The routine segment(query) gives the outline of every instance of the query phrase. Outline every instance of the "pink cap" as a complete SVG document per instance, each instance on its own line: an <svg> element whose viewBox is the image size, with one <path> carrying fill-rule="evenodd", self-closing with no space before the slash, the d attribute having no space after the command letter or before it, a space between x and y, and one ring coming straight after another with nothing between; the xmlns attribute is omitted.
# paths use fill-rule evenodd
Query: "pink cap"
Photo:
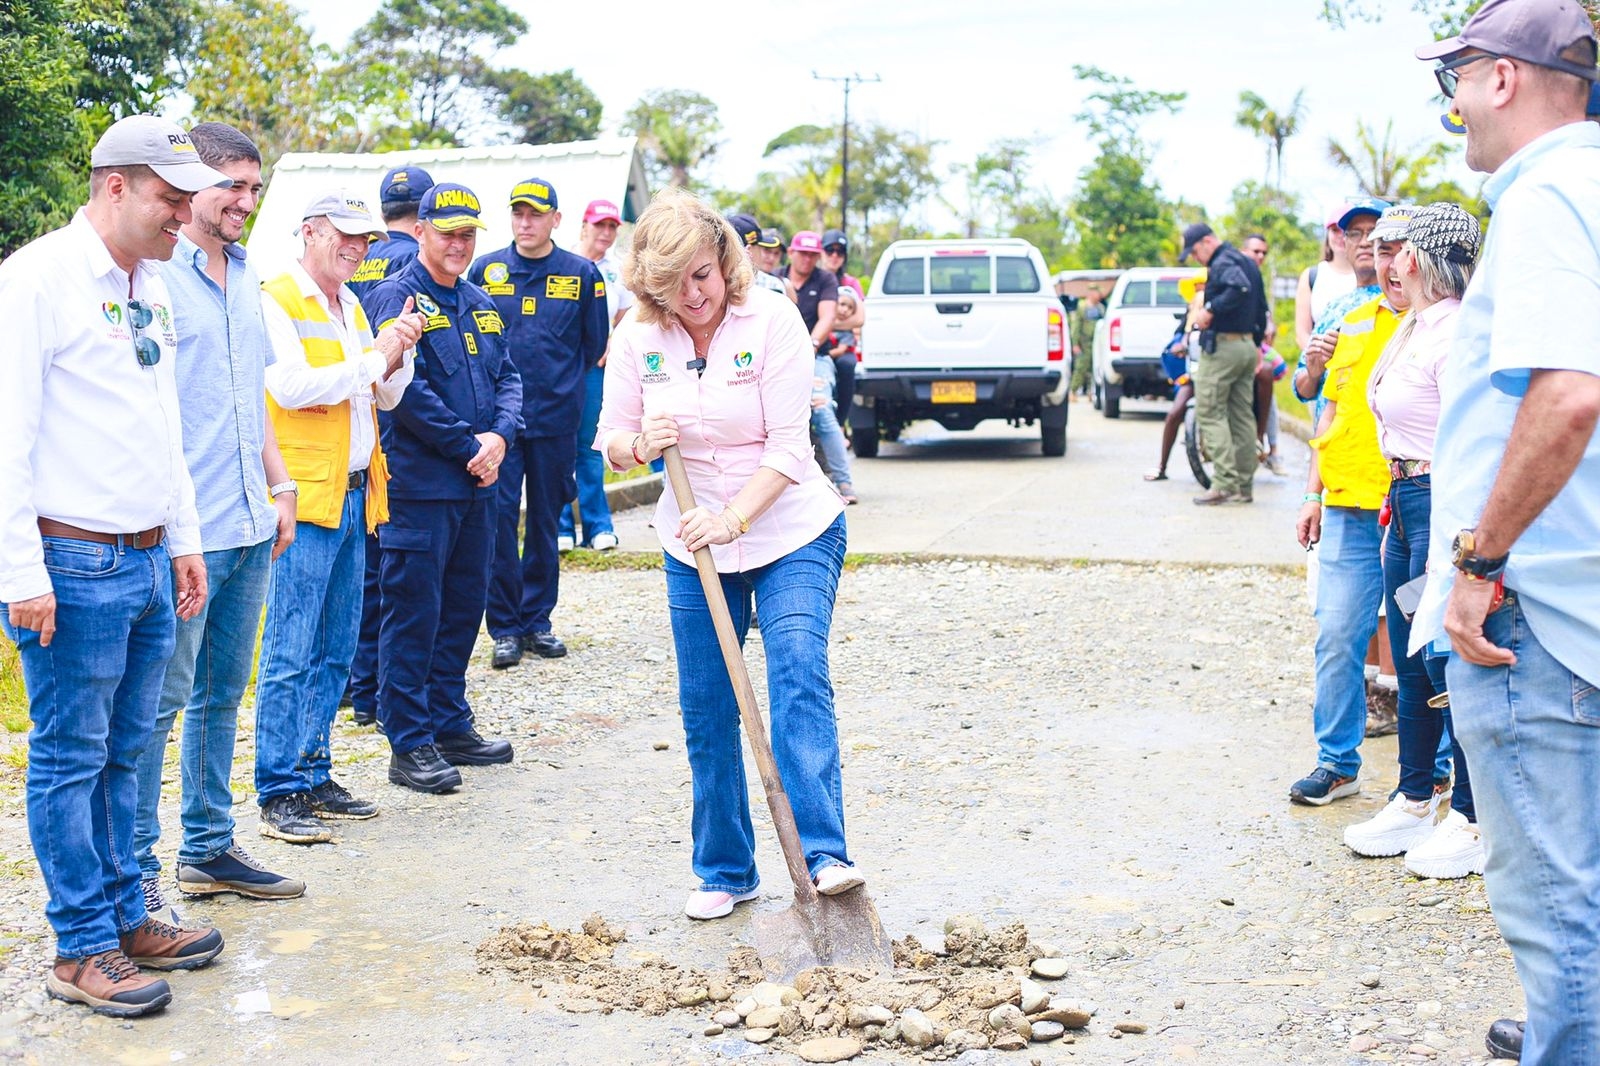
<svg viewBox="0 0 1600 1066"><path fill-rule="evenodd" d="M588 205L582 220L586 223L594 223L600 221L610 220L620 224L622 220L619 209L614 203L604 200L593 200Z"/></svg>
<svg viewBox="0 0 1600 1066"><path fill-rule="evenodd" d="M1341 223L1343 217L1351 207L1349 200L1341 200L1332 206L1325 218L1324 229L1337 229L1342 228Z"/></svg>
<svg viewBox="0 0 1600 1066"><path fill-rule="evenodd" d="M814 231L800 231L794 234L788 249L791 253L796 252L814 252L820 254L823 249L820 235Z"/></svg>

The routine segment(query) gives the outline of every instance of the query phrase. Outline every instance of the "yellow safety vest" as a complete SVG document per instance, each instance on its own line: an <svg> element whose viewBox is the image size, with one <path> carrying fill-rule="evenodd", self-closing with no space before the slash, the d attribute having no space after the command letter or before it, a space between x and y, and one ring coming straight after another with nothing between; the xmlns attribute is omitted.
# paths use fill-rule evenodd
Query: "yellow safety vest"
<svg viewBox="0 0 1600 1066"><path fill-rule="evenodd" d="M348 486L349 453L351 441L349 400L337 404L288 409L281 407L268 392L267 407L288 472L298 485L296 520L330 528L339 527ZM345 362L346 355L337 329L318 300L304 295L295 277L287 272L263 284L263 288L290 317L302 344L308 366L317 367ZM389 519L387 493L388 467L377 436L367 470L366 523L368 534ZM374 351L375 343L363 310L356 304L356 327L362 351Z"/></svg>
<svg viewBox="0 0 1600 1066"><path fill-rule="evenodd" d="M1375 510L1380 508L1391 484L1388 465L1379 448L1377 424L1368 400L1368 382L1378 360L1399 325L1400 317L1381 296L1351 311L1341 323L1339 342L1326 368L1327 380L1322 395L1336 406L1333 421L1325 432L1309 442L1318 452L1319 471L1325 488L1324 504Z"/></svg>

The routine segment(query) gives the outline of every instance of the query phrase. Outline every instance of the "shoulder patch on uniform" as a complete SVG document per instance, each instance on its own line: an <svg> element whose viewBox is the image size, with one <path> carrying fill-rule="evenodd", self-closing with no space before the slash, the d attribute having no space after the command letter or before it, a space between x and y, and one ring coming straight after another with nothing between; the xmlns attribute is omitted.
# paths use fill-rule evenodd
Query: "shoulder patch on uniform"
<svg viewBox="0 0 1600 1066"><path fill-rule="evenodd" d="M484 278L487 283L502 284L509 280L509 267L503 262L492 262L487 265L484 272Z"/></svg>
<svg viewBox="0 0 1600 1066"><path fill-rule="evenodd" d="M440 307L427 293L418 291L415 295L414 302L416 308L426 316L440 316Z"/></svg>
<svg viewBox="0 0 1600 1066"><path fill-rule="evenodd" d="M604 281L596 281L594 294L596 298L604 298L606 294L606 286Z"/></svg>
<svg viewBox="0 0 1600 1066"><path fill-rule="evenodd" d="M546 298L554 299L579 300L581 293L581 280L578 276L564 275L551 275L546 278Z"/></svg>

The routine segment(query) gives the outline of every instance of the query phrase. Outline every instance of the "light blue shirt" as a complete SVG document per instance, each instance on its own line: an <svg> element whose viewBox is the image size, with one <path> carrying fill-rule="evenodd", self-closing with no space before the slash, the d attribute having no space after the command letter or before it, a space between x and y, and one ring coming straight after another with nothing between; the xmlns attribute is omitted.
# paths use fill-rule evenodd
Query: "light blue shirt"
<svg viewBox="0 0 1600 1066"><path fill-rule="evenodd" d="M1450 546L1457 531L1476 526L1496 477L1532 370L1561 370L1600 375L1600 126L1588 121L1567 125L1541 136L1508 159L1485 183L1484 194L1495 215L1479 266L1462 300L1455 347L1440 379L1441 411L1432 470L1432 508L1428 584L1412 625L1412 651L1443 636L1444 609L1455 573ZM1568 483L1512 546L1504 584L1515 591L1536 638L1564 667L1587 680L1600 680L1600 434L1595 434Z"/></svg>
<svg viewBox="0 0 1600 1066"><path fill-rule="evenodd" d="M262 314L260 282L239 244L226 245L226 294L204 273L209 257L182 233L172 259L160 265L174 308L178 340L176 372L185 456L195 488L204 552L256 545L276 536L277 514L267 494L267 480L261 456L266 430L264 367L275 361Z"/></svg>

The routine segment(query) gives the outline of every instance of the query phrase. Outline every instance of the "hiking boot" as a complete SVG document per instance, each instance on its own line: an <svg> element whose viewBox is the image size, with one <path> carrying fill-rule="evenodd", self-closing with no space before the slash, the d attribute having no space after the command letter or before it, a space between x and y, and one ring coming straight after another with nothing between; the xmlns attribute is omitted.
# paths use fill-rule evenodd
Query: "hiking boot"
<svg viewBox="0 0 1600 1066"><path fill-rule="evenodd" d="M551 632L546 631L522 637L522 649L527 652L531 652L545 658L557 658L566 656L568 651L564 643Z"/></svg>
<svg viewBox="0 0 1600 1066"><path fill-rule="evenodd" d="M182 916L176 907L170 906L165 899L161 885L159 875L141 877L141 891L148 914L181 926L183 922Z"/></svg>
<svg viewBox="0 0 1600 1066"><path fill-rule="evenodd" d="M188 896L201 896L232 892L244 897L259 899L288 899L304 895L305 883L269 871L236 842L220 855L204 863L192 864L180 862L178 866L178 889Z"/></svg>
<svg viewBox="0 0 1600 1066"><path fill-rule="evenodd" d="M323 819L365 820L378 815L379 809L375 802L356 798L340 784L331 779L307 793L309 807L314 815Z"/></svg>
<svg viewBox="0 0 1600 1066"><path fill-rule="evenodd" d="M355 725L362 726L371 726L376 725L378 721L376 711L357 708L352 712L352 721Z"/></svg>
<svg viewBox="0 0 1600 1066"><path fill-rule="evenodd" d="M501 637L494 641L491 664L494 669L505 669L517 665L521 662L523 651L523 641L517 637Z"/></svg>
<svg viewBox="0 0 1600 1066"><path fill-rule="evenodd" d="M1293 802L1306 805L1323 806L1335 800L1358 794L1361 790L1358 776L1344 777L1325 767L1319 767L1290 787L1290 798Z"/></svg>
<svg viewBox="0 0 1600 1066"><path fill-rule="evenodd" d="M136 966L163 971L200 968L210 963L224 948L223 936L214 928L187 930L148 916L137 930L120 935L121 952Z"/></svg>
<svg viewBox="0 0 1600 1066"><path fill-rule="evenodd" d="M1346 827L1343 842L1356 854L1369 857L1385 857L1403 854L1425 841L1433 834L1437 815L1437 803L1434 797L1412 801L1398 792L1377 815L1367 821Z"/></svg>
<svg viewBox="0 0 1600 1066"><path fill-rule="evenodd" d="M392 754L388 775L390 782L424 793L437 794L448 792L460 787L462 783L461 775L455 767L443 759L438 750L433 744L426 744L412 751Z"/></svg>
<svg viewBox="0 0 1600 1066"><path fill-rule="evenodd" d="M46 982L47 993L55 999L87 1005L96 1013L121 1018L136 1017L162 1010L171 1000L170 986L166 980L145 975L119 950L113 949L80 959L57 958Z"/></svg>
<svg viewBox="0 0 1600 1066"><path fill-rule="evenodd" d="M478 766L510 763L513 759L512 745L504 739L489 740L484 738L472 727L463 733L443 735L436 737L436 750L444 761L454 766L471 765Z"/></svg>
<svg viewBox="0 0 1600 1066"><path fill-rule="evenodd" d="M1486 1038L1486 1047L1493 1058L1507 1060L1520 1060L1524 1041L1525 1029L1525 1021L1512 1019L1498 1019L1491 1025Z"/></svg>
<svg viewBox="0 0 1600 1066"><path fill-rule="evenodd" d="M1235 500L1235 493L1213 489L1202 495L1191 499L1194 504L1202 506L1213 506Z"/></svg>
<svg viewBox="0 0 1600 1066"><path fill-rule="evenodd" d="M271 798L261 805L259 831L264 836L300 844L331 842L334 834L313 814L307 793L292 793Z"/></svg>
<svg viewBox="0 0 1600 1066"><path fill-rule="evenodd" d="M1438 824L1428 837L1407 852L1405 868L1419 878L1454 879L1483 873L1486 859L1484 847L1478 827L1458 811L1451 811Z"/></svg>

